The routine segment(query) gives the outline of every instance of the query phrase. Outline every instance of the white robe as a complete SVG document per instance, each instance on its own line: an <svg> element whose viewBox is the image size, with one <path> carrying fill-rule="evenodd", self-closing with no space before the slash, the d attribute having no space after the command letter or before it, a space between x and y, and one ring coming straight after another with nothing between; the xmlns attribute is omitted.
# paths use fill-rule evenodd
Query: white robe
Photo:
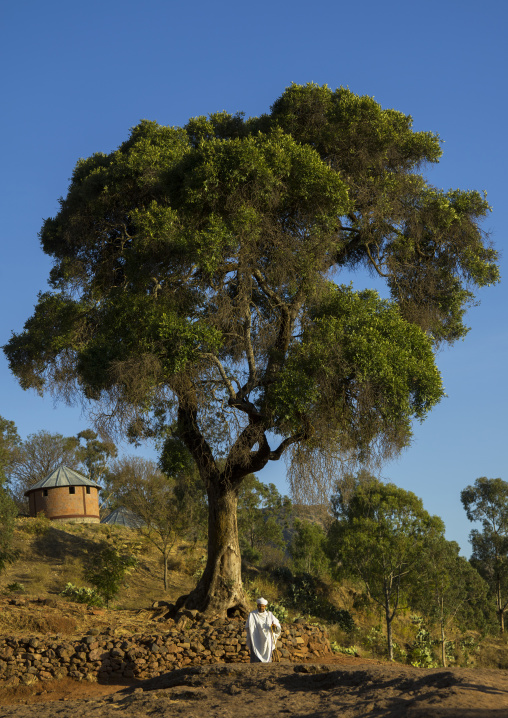
<svg viewBox="0 0 508 718"><path fill-rule="evenodd" d="M247 637L246 643L249 650L262 662L270 662L276 639L281 634L281 627L277 618L269 611L260 612L256 609L249 614L246 625ZM271 626L272 622L277 627L273 629L275 636L272 636Z"/></svg>

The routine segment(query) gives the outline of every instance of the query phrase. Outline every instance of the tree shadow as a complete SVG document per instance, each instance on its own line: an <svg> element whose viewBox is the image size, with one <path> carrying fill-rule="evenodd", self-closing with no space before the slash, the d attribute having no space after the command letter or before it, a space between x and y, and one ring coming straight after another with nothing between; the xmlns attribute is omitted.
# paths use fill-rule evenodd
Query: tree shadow
<svg viewBox="0 0 508 718"><path fill-rule="evenodd" d="M356 715L361 715L362 705L365 705L365 715L374 716L381 718L431 718L505 718L508 714L508 690L482 683L473 683L451 671L443 670L425 674L419 677L397 675L393 677L365 670L340 670L302 675L296 666L296 673L280 678L278 682L292 693L305 692L316 692L322 700L326 692L340 700L340 693L349 704L354 699ZM337 715L338 704L328 710L321 703L319 710L300 715L304 718L326 718ZM483 696L490 702L504 698L506 704L503 708L475 707L475 703L481 702ZM438 705L449 697L453 702L462 691L462 705L466 699L470 707ZM470 691L470 697L463 694ZM454 689L452 694L446 689Z"/></svg>
<svg viewBox="0 0 508 718"><path fill-rule="evenodd" d="M81 557L87 550L91 549L97 545L97 541L90 538L84 535L77 535L58 528L52 525L45 531L37 535L32 543L32 550L39 555L49 559L62 560L68 557ZM101 537L97 535L97 540Z"/></svg>

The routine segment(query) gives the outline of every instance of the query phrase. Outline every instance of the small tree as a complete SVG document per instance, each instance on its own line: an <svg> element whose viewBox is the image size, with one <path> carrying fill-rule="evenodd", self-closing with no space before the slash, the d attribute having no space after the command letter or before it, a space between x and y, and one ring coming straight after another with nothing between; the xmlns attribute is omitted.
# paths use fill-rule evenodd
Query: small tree
<svg viewBox="0 0 508 718"><path fill-rule="evenodd" d="M8 480L12 466L16 463L18 456L21 441L14 422L5 419L0 415L0 485Z"/></svg>
<svg viewBox="0 0 508 718"><path fill-rule="evenodd" d="M422 501L415 495L392 484L384 484L375 479L358 485L349 502L344 502L339 494L334 501L336 520L330 527L328 537L329 554L341 574L359 577L364 583L369 596L382 607L385 615L389 659L393 661L392 622L400 607L405 592L414 580L422 566L428 541L435 535L441 535L444 530L443 522L437 517L430 516L423 508Z"/></svg>
<svg viewBox="0 0 508 718"><path fill-rule="evenodd" d="M281 549L285 546L283 527L287 524L292 505L287 496L282 497L273 483L266 485L259 481L254 474L246 477L240 488L238 500L238 527L242 556L254 562L260 560L264 547L273 546Z"/></svg>
<svg viewBox="0 0 508 718"><path fill-rule="evenodd" d="M118 593L123 583L125 578L133 569L137 564L137 559L127 554L119 548L106 542L102 542L88 557L83 574L86 581L96 588L98 592L109 607L109 603Z"/></svg>
<svg viewBox="0 0 508 718"><path fill-rule="evenodd" d="M14 520L18 513L16 505L5 487L4 482L0 482L0 573L4 570L7 564L14 562L18 554L12 547L14 530Z"/></svg>
<svg viewBox="0 0 508 718"><path fill-rule="evenodd" d="M459 555L459 547L457 543L448 541L441 534L437 534L427 543L422 567L412 587L412 605L419 607L424 614L440 628L441 664L446 668L446 633L453 621L459 621L466 624L470 627L477 624L477 608L485 601L487 589L486 583L465 558Z"/></svg>
<svg viewBox="0 0 508 718"><path fill-rule="evenodd" d="M461 500L469 520L482 522L482 532L474 528L470 534L470 540L473 548L471 562L488 584L491 594L495 597L496 609L500 627L500 632L504 634L504 618L508 605L508 483L499 478L491 479L479 477L473 486L469 485L461 493Z"/></svg>
<svg viewBox="0 0 508 718"><path fill-rule="evenodd" d="M303 572L315 575L319 575L328 571L329 567L329 560L326 551L326 533L319 524L307 521L295 520L295 530L289 546L289 552L292 558L294 566L297 572Z"/></svg>
<svg viewBox="0 0 508 718"><path fill-rule="evenodd" d="M175 494L175 481L161 472L154 462L138 457L126 457L114 463L108 478L108 485L112 490L117 502L132 511L139 519L137 529L162 555L164 590L168 588L168 562L171 551L178 537L182 535L187 527L189 518Z"/></svg>
<svg viewBox="0 0 508 718"><path fill-rule="evenodd" d="M16 459L10 470L10 477L14 499L21 510L28 511L28 501L24 494L33 484L44 478L52 471L62 464L77 470L80 461L77 453L80 441L75 437L65 437L57 432L53 434L44 430L28 435L26 440L20 446L17 452Z"/></svg>
<svg viewBox="0 0 508 718"><path fill-rule="evenodd" d="M77 441L84 440L85 444L77 446L76 455L89 479L95 482L100 482L107 473L110 460L117 456L117 450L115 444L110 441L103 442L98 439L97 433L89 429L80 432L77 436Z"/></svg>

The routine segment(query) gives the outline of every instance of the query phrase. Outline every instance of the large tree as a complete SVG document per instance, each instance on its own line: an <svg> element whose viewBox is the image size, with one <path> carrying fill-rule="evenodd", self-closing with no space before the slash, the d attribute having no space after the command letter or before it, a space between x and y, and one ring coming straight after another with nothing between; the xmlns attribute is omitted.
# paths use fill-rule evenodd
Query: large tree
<svg viewBox="0 0 508 718"><path fill-rule="evenodd" d="M79 161L57 216L46 220L41 231L42 249L54 259L49 291L41 294L33 316L4 349L21 385L97 402L96 414L134 437L170 430L188 447L207 489L209 509L208 560L203 576L186 605L213 613L244 606L236 516L238 489L245 476L287 456L294 492L319 483L344 462L394 455L410 442L412 419L422 419L444 394L432 353L439 342L452 342L465 334L463 315L474 289L498 280L495 251L487 245L479 224L490 208L482 195L474 191L441 191L429 185L418 171L427 163L437 162L441 153L439 137L431 132L413 132L411 117L390 109L385 111L371 98L312 84L290 86L263 117L247 119L222 113L192 119L183 129L142 121L118 150ZM375 291L356 291L349 284L351 272L363 267L385 279L392 300L381 299Z"/></svg>

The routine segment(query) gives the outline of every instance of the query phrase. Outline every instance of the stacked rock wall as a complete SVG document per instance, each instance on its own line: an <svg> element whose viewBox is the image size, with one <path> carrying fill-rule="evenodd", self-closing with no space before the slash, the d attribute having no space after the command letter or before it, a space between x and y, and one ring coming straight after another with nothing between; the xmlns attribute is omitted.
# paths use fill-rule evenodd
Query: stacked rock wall
<svg viewBox="0 0 508 718"><path fill-rule="evenodd" d="M249 662L249 656L245 642L244 620L236 619L219 619L210 623L202 621L192 623L183 630L173 629L155 634L137 634L119 637L110 632L100 634L94 629L81 639L45 638L22 638L8 637L0 638L0 681L7 681L7 685L27 684L69 676L78 680L84 679L105 682L151 678L183 666L216 663ZM277 646L282 660L295 662L327 655L331 652L326 632L322 627L305 624L284 624Z"/></svg>

